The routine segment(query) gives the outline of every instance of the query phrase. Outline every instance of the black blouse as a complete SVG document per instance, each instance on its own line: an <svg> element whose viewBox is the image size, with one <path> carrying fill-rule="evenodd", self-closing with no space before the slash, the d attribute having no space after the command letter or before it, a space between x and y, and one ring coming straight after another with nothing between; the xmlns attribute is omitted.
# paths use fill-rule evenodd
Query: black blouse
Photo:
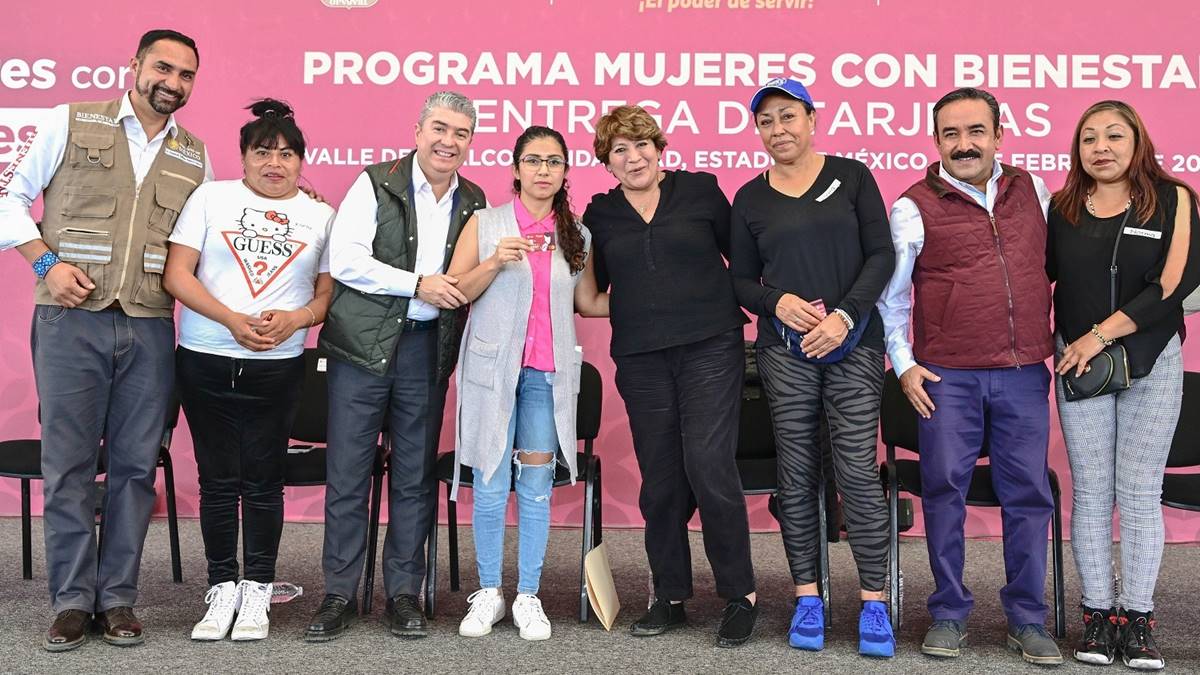
<svg viewBox="0 0 1200 675"><path fill-rule="evenodd" d="M775 190L761 174L737 191L732 208L732 246L731 269L738 298L743 307L758 315L758 343L759 347L782 343L770 320L783 293L792 293L805 300L822 299L828 312L840 307L856 322L869 321L858 344L883 349L883 324L875 305L894 271L895 255L886 208L875 180L866 166L859 161L829 155L810 190L796 198Z"/></svg>
<svg viewBox="0 0 1200 675"><path fill-rule="evenodd" d="M1179 331L1183 323L1182 301L1200 282L1200 220L1195 202L1191 203L1191 222L1188 254L1181 280L1173 293L1164 299L1160 280L1174 233L1178 193L1174 183L1157 184L1158 209L1150 220L1138 224L1135 212L1131 214L1118 248L1117 307L1137 325L1136 332L1123 338L1133 377L1142 377L1150 373L1157 358L1173 335ZM1092 327L1110 316L1110 264L1117 233L1125 214L1100 219L1083 210L1073 227L1052 203L1048 221L1049 229L1046 262L1049 279L1055 281L1054 308L1056 329L1067 345L1088 333Z"/></svg>
<svg viewBox="0 0 1200 675"><path fill-rule="evenodd" d="M597 283L601 291L611 288L610 306L612 333L611 354L617 356L641 353L697 342L743 326L748 321L738 306L729 273L723 258L729 251L729 203L712 174L669 170L660 184L659 202L653 217L648 224L626 198L619 186L593 197L582 218L592 234Z"/></svg>

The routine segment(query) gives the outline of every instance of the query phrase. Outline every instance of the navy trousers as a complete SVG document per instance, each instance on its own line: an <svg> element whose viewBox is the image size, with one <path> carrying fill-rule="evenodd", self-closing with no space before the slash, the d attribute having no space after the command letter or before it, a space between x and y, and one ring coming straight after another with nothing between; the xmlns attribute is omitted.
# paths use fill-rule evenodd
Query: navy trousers
<svg viewBox="0 0 1200 675"><path fill-rule="evenodd" d="M1010 625L1043 624L1047 611L1044 596L1048 526L1052 515L1053 501L1049 486L1047 461L1049 426L1049 371L1042 363L1018 368L954 369L922 364L942 378L940 382L924 384L936 408L930 420L920 419L918 427L921 459L922 505L930 563L936 589L928 601L928 610L935 620L951 619L965 621L973 605L973 597L963 581L965 501L971 477L985 439L989 445L993 487L1001 504L1006 584L999 593Z"/></svg>

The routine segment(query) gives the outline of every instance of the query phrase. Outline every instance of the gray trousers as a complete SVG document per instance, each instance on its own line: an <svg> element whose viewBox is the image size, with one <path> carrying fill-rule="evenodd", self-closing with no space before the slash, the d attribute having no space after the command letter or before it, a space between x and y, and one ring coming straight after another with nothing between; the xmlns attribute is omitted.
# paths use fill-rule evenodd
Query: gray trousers
<svg viewBox="0 0 1200 675"><path fill-rule="evenodd" d="M1056 377L1058 410L1071 467L1073 490L1071 524L1072 548L1083 591L1082 604L1100 610L1118 606L1145 613L1153 610L1153 596L1164 547L1164 526L1160 501L1163 475L1181 407L1183 370L1180 340L1175 335L1160 354L1148 376L1134 380L1129 390L1105 396L1071 402L1065 401L1061 377ZM1121 548L1120 597L1114 598L1112 557L1114 504L1119 512ZM1061 355L1063 345L1060 337L1057 344Z"/></svg>
<svg viewBox="0 0 1200 675"><path fill-rule="evenodd" d="M35 309L31 338L36 383L40 404L46 562L52 609L56 612L74 608L92 613L135 604L143 544L155 498L155 469L174 377L174 326L172 318L132 318L118 310L91 311L39 304ZM107 489L105 493L103 547L98 552L94 524L95 482L101 439L107 456Z"/></svg>
<svg viewBox="0 0 1200 675"><path fill-rule="evenodd" d="M388 508L389 522L384 544L383 571L385 589L389 599L400 594L420 595L425 574L425 543L436 504L437 488L434 471L447 385L436 380L436 330L402 333L386 376L379 376L331 357L328 364L329 412L323 565L326 593L349 599L356 596L363 569L367 536L370 477L382 424L387 420L391 444Z"/></svg>

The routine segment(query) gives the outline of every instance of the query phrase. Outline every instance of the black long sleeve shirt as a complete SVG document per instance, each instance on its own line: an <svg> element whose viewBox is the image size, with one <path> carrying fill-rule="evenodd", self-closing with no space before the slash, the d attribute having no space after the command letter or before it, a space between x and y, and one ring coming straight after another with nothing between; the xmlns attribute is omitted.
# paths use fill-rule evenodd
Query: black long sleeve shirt
<svg viewBox="0 0 1200 675"><path fill-rule="evenodd" d="M780 345L780 339L770 322L780 297L790 292L805 300L822 299L828 312L840 307L857 323L870 318L859 343L883 349L883 325L875 305L894 271L895 257L887 211L873 176L863 163L847 158L828 156L812 187L800 197L787 196L771 187L765 175L756 176L739 190L733 202L731 221L732 237L731 270L738 299L741 305L758 316L758 346Z"/></svg>
<svg viewBox="0 0 1200 675"><path fill-rule="evenodd" d="M592 234L596 280L601 291L611 287L610 305L612 333L611 354L618 357L693 343L745 325L747 319L738 307L728 269L722 256L728 256L730 243L729 224L730 205L712 174L669 170L660 184L660 198L653 217L648 224L626 198L619 186L593 197L582 218Z"/></svg>
<svg viewBox="0 0 1200 675"><path fill-rule="evenodd" d="M1194 200L1191 206L1188 255L1181 280L1172 294L1164 298L1160 281L1174 234L1178 192L1175 185L1165 182L1157 185L1158 210L1147 222L1137 223L1136 213L1131 214L1118 248L1117 309L1125 313L1137 326L1136 332L1123 338L1132 376L1142 377L1150 373L1158 356L1183 323L1182 301L1200 282L1200 220ZM1054 309L1056 330L1068 345L1088 332L1092 327L1110 316L1110 266L1113 248L1124 214L1098 219L1083 209L1073 227L1053 204L1048 219L1049 230L1046 261L1048 277L1055 282Z"/></svg>

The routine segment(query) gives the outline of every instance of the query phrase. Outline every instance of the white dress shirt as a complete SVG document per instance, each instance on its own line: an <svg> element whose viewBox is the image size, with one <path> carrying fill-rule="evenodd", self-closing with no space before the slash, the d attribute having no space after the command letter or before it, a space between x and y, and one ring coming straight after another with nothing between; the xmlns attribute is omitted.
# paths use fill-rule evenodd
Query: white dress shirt
<svg viewBox="0 0 1200 675"><path fill-rule="evenodd" d="M414 203L418 232L415 271L403 270L381 262L373 256L373 241L376 235L378 224L376 219L378 204L370 177L364 171L352 184L339 208L329 240L331 276L344 284L365 293L412 297L418 275L443 274L445 256L449 247L447 240L455 193L458 187L458 174L452 176L449 188L439 201L434 195L432 186L414 157L412 175ZM408 308L407 318L422 321L438 318L438 308L413 297Z"/></svg>
<svg viewBox="0 0 1200 675"><path fill-rule="evenodd" d="M0 174L0 252L42 238L30 211L32 203L50 183L63 161L69 134L69 104L62 104L52 109L27 143L27 152ZM136 116L127 92L122 99L117 118L123 125L137 185L145 178L168 134L174 137L178 131L174 115L169 116L165 128L152 139L147 139L145 131ZM205 148L205 182L213 179L212 166Z"/></svg>
<svg viewBox="0 0 1200 675"><path fill-rule="evenodd" d="M913 200L907 197L902 197L894 203L890 215L891 234L896 255L895 272L877 303L884 325L885 341L888 354L895 372L900 375L916 364L909 336L912 305L912 275L916 260L924 246L924 229L919 209ZM991 214L995 204L998 182L1002 174L1000 161L996 159L992 175L987 184L985 192L950 175L943 166L938 174L952 186L971 198ZM1051 194L1042 179L1035 175L1031 175L1044 215L1048 210Z"/></svg>

